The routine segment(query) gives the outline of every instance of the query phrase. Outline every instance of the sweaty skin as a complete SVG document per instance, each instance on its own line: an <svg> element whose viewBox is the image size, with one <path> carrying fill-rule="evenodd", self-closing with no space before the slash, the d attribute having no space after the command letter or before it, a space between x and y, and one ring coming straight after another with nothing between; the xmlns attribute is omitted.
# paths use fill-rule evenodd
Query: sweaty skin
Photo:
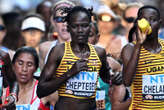
<svg viewBox="0 0 164 110"><path fill-rule="evenodd" d="M132 102L130 107L129 110L137 109L138 110L144 109L149 110L161 110L164 108L163 105L163 101L159 101L154 99L147 100L144 95L144 81L147 81L148 83L147 85L149 86L149 82L146 78L153 75L163 75L163 70L161 70L157 72L153 71L149 72L146 70L149 68L154 68L158 65L163 65L162 61L163 57L163 56L159 55L162 54L163 50L163 40L162 40L158 38L158 34L161 22L159 10L154 7L148 6L144 6L144 7L139 9L138 14L137 20L144 18L149 22L151 27L152 27L152 33L150 34L145 33L140 30L137 24L135 25L137 26L136 30L134 30L136 37L136 41L132 43L127 44L123 49L122 51L123 71L123 78L125 86L130 86L132 91ZM148 95L151 94L151 96L152 96L158 93L156 93L152 94L152 93L148 93ZM159 62L156 65L155 62ZM141 62L145 62L146 63L141 63ZM145 61L149 61L148 63ZM159 84L158 82L157 87ZM156 103L155 104L155 105L152 104Z"/></svg>
<svg viewBox="0 0 164 110"><path fill-rule="evenodd" d="M63 57L65 49L65 45L64 44L60 44L54 47L51 51L49 56L48 61L43 69L38 86L37 93L38 97L42 98L43 97L48 95L59 89L62 84L63 84L69 79L77 74L81 71L85 71L88 70L88 65L87 67L88 60L87 60L91 53L88 44L88 38L90 30L90 21L88 16L85 11L78 10L76 13L76 11L70 16L68 24L68 28L71 35L72 40L70 44L74 55L78 57L79 58L81 58L75 62L70 69L59 77L56 76L56 71ZM55 110L91 110L95 109L96 104L95 103L95 99L93 98L83 99L75 98L64 96L60 96L58 102L57 102ZM94 48L102 64L101 68L100 69L99 74L103 81L108 82L109 80L109 75L108 64L106 58L106 53L104 49L95 46Z"/></svg>

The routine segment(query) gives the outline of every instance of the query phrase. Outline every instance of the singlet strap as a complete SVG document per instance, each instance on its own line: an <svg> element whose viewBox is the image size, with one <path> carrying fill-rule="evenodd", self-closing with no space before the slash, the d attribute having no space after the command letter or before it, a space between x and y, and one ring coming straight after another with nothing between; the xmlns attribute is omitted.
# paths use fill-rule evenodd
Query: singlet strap
<svg viewBox="0 0 164 110"><path fill-rule="evenodd" d="M30 103L31 105L37 98L36 92L35 92L37 87L36 87L38 83L38 80L36 80L35 83L33 90L32 97L32 99Z"/></svg>
<svg viewBox="0 0 164 110"><path fill-rule="evenodd" d="M41 101L40 104L38 108L38 110L50 110L50 108L45 106Z"/></svg>
<svg viewBox="0 0 164 110"><path fill-rule="evenodd" d="M7 98L10 94L10 88L8 86L6 89L5 99L4 104L7 104L9 102L6 100Z"/></svg>

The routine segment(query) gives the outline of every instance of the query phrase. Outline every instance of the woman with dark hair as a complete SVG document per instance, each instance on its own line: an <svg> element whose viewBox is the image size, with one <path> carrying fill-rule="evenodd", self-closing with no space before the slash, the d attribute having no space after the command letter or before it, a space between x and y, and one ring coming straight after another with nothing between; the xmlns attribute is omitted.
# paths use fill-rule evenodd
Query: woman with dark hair
<svg viewBox="0 0 164 110"><path fill-rule="evenodd" d="M33 77L34 72L36 71L39 65L39 59L37 53L35 49L31 47L22 47L17 50L14 56L12 61L12 65L14 72L15 72L19 87L18 99L19 99L16 103L16 108L22 109L29 108L32 110L37 110L39 109L44 110L48 110L50 109L49 106L51 104L50 99L52 98L46 97L41 99L37 97L36 90L38 83L38 81L34 78ZM9 87L6 91L6 96L8 95Z"/></svg>
<svg viewBox="0 0 164 110"><path fill-rule="evenodd" d="M13 56L15 52L13 50L9 49L2 45L4 44L2 44L4 37L5 39L6 32L6 30L7 32L6 27L3 20L1 16L0 17L0 50L2 50L9 54L10 58L12 59Z"/></svg>

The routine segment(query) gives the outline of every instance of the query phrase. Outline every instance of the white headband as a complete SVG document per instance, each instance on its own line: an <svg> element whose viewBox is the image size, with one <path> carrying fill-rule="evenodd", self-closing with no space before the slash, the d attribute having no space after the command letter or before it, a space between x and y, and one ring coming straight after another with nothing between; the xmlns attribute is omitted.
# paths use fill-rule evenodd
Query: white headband
<svg viewBox="0 0 164 110"><path fill-rule="evenodd" d="M37 17L30 17L26 19L25 19L22 24L21 29L22 30L24 30L32 28L38 29L44 32L46 30L45 27L45 22L39 18Z"/></svg>

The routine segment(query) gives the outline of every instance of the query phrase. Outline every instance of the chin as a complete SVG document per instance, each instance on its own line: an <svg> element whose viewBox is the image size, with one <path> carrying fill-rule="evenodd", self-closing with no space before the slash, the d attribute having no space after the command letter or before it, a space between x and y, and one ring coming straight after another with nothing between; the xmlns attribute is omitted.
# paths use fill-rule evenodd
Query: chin
<svg viewBox="0 0 164 110"><path fill-rule="evenodd" d="M29 82L26 80L20 80L19 82L23 84L27 84Z"/></svg>
<svg viewBox="0 0 164 110"><path fill-rule="evenodd" d="M68 34L66 35L67 34L64 35L63 33L62 38L63 39L66 41L70 41L71 39Z"/></svg>

